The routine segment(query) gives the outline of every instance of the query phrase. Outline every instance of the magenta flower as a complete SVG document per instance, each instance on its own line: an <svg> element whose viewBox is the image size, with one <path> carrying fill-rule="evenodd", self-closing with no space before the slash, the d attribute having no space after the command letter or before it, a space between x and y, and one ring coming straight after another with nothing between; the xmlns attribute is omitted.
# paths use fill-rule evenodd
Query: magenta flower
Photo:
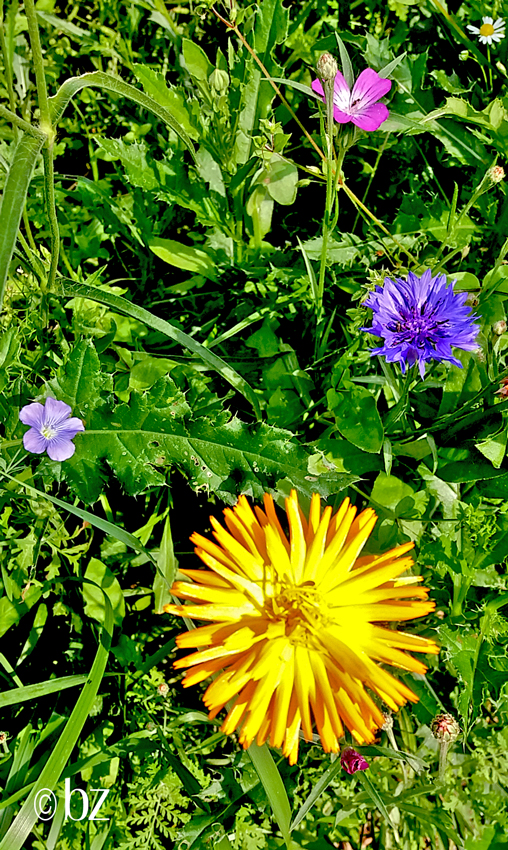
<svg viewBox="0 0 508 850"><path fill-rule="evenodd" d="M341 124L351 122L362 130L375 131L389 117L389 112L385 104L376 102L382 97L389 92L392 84L390 80L381 77L372 69L368 68L362 71L351 90L341 72L337 72L334 83L334 93L333 97L335 121ZM323 85L320 80L316 79L311 83L312 90L321 95L325 101Z"/></svg>
<svg viewBox="0 0 508 850"><path fill-rule="evenodd" d="M342 768L349 774L353 774L359 771L363 771L369 768L368 762L356 751L352 747L347 747L342 750L340 757Z"/></svg>
<svg viewBox="0 0 508 850"><path fill-rule="evenodd" d="M68 459L75 453L75 447L72 440L78 432L86 430L80 418L73 417L69 418L72 411L71 407L64 402L48 397L43 405L37 402L24 406L19 413L19 418L23 424L31 426L29 431L23 435L23 445L26 450L33 453L40 454L46 451L51 459L55 461L63 461Z"/></svg>

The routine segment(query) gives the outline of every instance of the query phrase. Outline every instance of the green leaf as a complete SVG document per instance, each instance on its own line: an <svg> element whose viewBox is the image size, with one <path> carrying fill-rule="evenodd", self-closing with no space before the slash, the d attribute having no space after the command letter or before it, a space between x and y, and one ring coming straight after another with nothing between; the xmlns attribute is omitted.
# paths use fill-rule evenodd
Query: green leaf
<svg viewBox="0 0 508 850"><path fill-rule="evenodd" d="M56 376L49 383L49 388L59 400L63 401L70 405L74 416L84 415L86 425L86 416L89 409L95 407L100 397L100 392L107 385L109 376L102 374L99 358L92 341L84 340L73 348L63 365L59 369Z"/></svg>
<svg viewBox="0 0 508 850"><path fill-rule="evenodd" d="M36 136L26 134L22 135L16 147L11 165L8 173L0 203L1 236L0 241L0 311L2 308L6 283L10 264L15 248L19 227L37 157L41 151L45 138L44 134L36 132Z"/></svg>
<svg viewBox="0 0 508 850"><path fill-rule="evenodd" d="M83 596L85 603L84 614L104 624L106 615L106 608L105 597L107 596L112 607L115 624L120 626L125 615L125 604L122 589L117 579L110 569L98 559L92 557L83 576L89 581L83 584Z"/></svg>
<svg viewBox="0 0 508 850"><path fill-rule="evenodd" d="M129 182L133 185L148 191L159 188L160 181L152 168L148 165L146 157L148 149L144 142L127 143L122 140L118 141L100 137L94 137L97 144L108 156L110 160L120 160L125 168Z"/></svg>
<svg viewBox="0 0 508 850"><path fill-rule="evenodd" d="M217 277L214 262L206 252L192 246L188 246L175 240L159 238L153 238L148 243L150 248L154 254L167 263L180 269L184 269L191 272L202 275L212 280L216 280Z"/></svg>
<svg viewBox="0 0 508 850"><path fill-rule="evenodd" d="M129 316L164 334L197 355L211 368L216 370L250 402L257 416L260 416L259 402L253 390L244 378L240 375L222 359L208 350L182 331L140 307L132 304L122 297L105 292L97 288L74 282L64 282L63 287L65 295L73 297L80 296L106 305L116 312Z"/></svg>
<svg viewBox="0 0 508 850"><path fill-rule="evenodd" d="M134 63L133 72L143 88L146 94L161 106L170 112L190 137L195 140L199 140L199 131L193 126L184 95L175 88L169 88L165 82L163 74L152 69L145 65Z"/></svg>
<svg viewBox="0 0 508 850"><path fill-rule="evenodd" d="M178 566L178 561L175 556L171 531L170 518L168 515L165 521L164 529L160 549L157 558L157 573L153 584L154 602L154 610L156 614L162 614L164 605L172 601L171 595L169 591L174 581Z"/></svg>
<svg viewBox="0 0 508 850"><path fill-rule="evenodd" d="M264 788L275 818L287 847L290 850L291 846L290 830L291 810L286 791L279 772L266 744L261 747L254 743L248 748L247 752L252 761Z"/></svg>
<svg viewBox="0 0 508 850"><path fill-rule="evenodd" d="M290 205L294 203L296 197L298 177L298 171L295 165L273 153L268 170L268 176L264 181L267 187L269 195L278 203L285 205Z"/></svg>
<svg viewBox="0 0 508 850"><path fill-rule="evenodd" d="M171 128L180 138L194 157L194 146L191 139L186 131L169 109L160 105L152 98L115 76L101 72L94 72L67 79L57 92L55 96L49 99L51 117L54 124L58 121L72 98L77 92L88 86L97 87L125 97L150 111Z"/></svg>
<svg viewBox="0 0 508 850"><path fill-rule="evenodd" d="M259 119L267 117L270 105L274 96L274 91L268 81L261 83L265 79L258 65L249 55L245 60L244 71L246 82L242 94L242 108L239 115L236 144L237 152L237 163L242 164L249 160L251 153L252 137L259 124ZM283 5L281 0L262 0L258 7L254 28L252 47L255 53L270 74L278 73L281 69L272 58L272 53L275 46L283 43L287 35L288 21L288 11Z"/></svg>
<svg viewBox="0 0 508 850"><path fill-rule="evenodd" d="M207 82L215 67L209 62L208 58L202 48L197 44L186 38L182 38L182 50L185 66L192 77L201 82Z"/></svg>
<svg viewBox="0 0 508 850"><path fill-rule="evenodd" d="M226 195L223 176L219 165L208 150L202 146L199 149L196 156L197 169L202 180L207 183L210 190L216 192L224 198Z"/></svg>
<svg viewBox="0 0 508 850"><path fill-rule="evenodd" d="M354 387L347 392L341 391L329 390L327 394L328 403L334 414L338 430L350 442L359 448L372 453L378 453L383 445L384 433L383 426L377 409L375 397L367 389L360 387Z"/></svg>
<svg viewBox="0 0 508 850"><path fill-rule="evenodd" d="M108 599L107 602L106 618L95 659L79 698L56 744L52 749L46 762L39 776L22 807L0 844L0 850L22 850L29 835L38 820L38 813L36 803L37 796L45 789L53 790L58 782L82 731L93 705L104 674L111 644L113 625L113 614Z"/></svg>
<svg viewBox="0 0 508 850"><path fill-rule="evenodd" d="M343 489L358 477L328 472L318 476L308 475L308 450L291 440L293 434L261 424L249 426L235 418L220 426L204 418L187 421L182 418L186 410L181 408L181 393L169 378L163 378L145 394L131 393L129 404L122 404L111 410L104 406L91 412L87 429L76 443L76 451L73 457L62 465L62 474L83 501L90 503L97 499L101 491L101 481L96 472L102 459L106 460L130 495L138 494L150 486L160 486L166 484L166 468L175 465L186 475L191 485L196 489L215 492L230 505L236 502L239 491L249 494L254 498L261 498L266 490L277 491L286 482L308 497L315 491L325 496Z"/></svg>
<svg viewBox="0 0 508 850"><path fill-rule="evenodd" d="M45 695L58 692L62 690L84 684L87 679L87 675L73 675L71 676L61 677L41 682L28 686L21 687L0 693L0 708L5 708L8 706L39 698Z"/></svg>
<svg viewBox="0 0 508 850"><path fill-rule="evenodd" d="M335 37L339 48L342 70L343 75L350 90L353 88L354 82L354 75L351 62L346 48L342 40L335 30Z"/></svg>
<svg viewBox="0 0 508 850"><path fill-rule="evenodd" d="M314 786L306 799L296 814L290 826L290 831L293 831L301 822L307 813L312 807L319 797L324 791L342 768L340 758L336 757L335 761L324 772Z"/></svg>
<svg viewBox="0 0 508 850"><path fill-rule="evenodd" d="M490 479L506 475L506 470L497 469L493 468L492 464L472 459L467 461L456 461L448 464L440 468L440 476L443 481L457 483L467 483Z"/></svg>

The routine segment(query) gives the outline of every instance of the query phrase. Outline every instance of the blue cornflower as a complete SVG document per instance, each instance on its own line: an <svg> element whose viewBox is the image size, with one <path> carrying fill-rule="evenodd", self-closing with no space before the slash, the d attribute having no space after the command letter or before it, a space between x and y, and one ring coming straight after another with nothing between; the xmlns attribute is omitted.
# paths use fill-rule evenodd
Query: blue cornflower
<svg viewBox="0 0 508 850"><path fill-rule="evenodd" d="M399 362L403 373L417 362L421 377L425 375L425 364L427 360L448 361L462 368L461 362L452 355L452 346L468 351L475 350L479 326L473 321L477 318L465 303L467 298L467 292L454 292L452 282L448 286L445 274L432 277L429 269L420 277L409 271L407 280L385 278L383 287L377 286L363 304L373 310L372 327L362 329L384 339L384 345L371 350L371 354L385 356L387 362Z"/></svg>

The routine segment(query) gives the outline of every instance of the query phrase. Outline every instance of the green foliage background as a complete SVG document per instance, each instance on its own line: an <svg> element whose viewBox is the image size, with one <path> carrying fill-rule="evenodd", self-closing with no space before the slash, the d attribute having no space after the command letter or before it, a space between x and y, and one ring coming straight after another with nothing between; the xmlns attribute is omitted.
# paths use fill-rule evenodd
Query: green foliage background
<svg viewBox="0 0 508 850"><path fill-rule="evenodd" d="M488 177L492 165L506 165L508 128L507 39L486 48L465 27L487 15L508 17L508 6L430 0L326 2L322 0L166 4L161 0L94 0L90 3L0 1L0 290L3 301L0 342L0 678L0 726L0 850L27 848L226 848L451 848L500 850L508 843L507 618L508 483L506 393L498 393L507 375L508 213L505 185ZM301 758L294 768L265 747L244 751L203 713L199 687L184 692L172 667L180 621L162 613L177 570L197 565L187 538L243 493L255 501L267 490L280 506L295 486L305 507L314 491L336 508L347 494L358 507L374 506L379 519L366 551L376 552L414 540L417 566L436 603L436 612L411 627L441 644L426 676L400 674L421 699L400 711L371 747L359 748L371 764L367 773L347 776L316 742L301 744ZM373 339L361 330L371 318L361 301L376 283L430 267L467 291L481 326L478 353L457 352L464 368L433 362L422 381L370 356ZM308 91L323 50L339 55L338 34L358 74L365 66L390 75L389 118L375 133L360 134L347 154L335 212L323 229L327 177L323 113ZM62 464L24 452L19 409L49 395L67 402L86 425L72 458ZM99 821L64 818L63 796L68 779L75 788L109 790ZM445 776L438 776L439 745L430 732L431 719L445 710L458 718L463 734L450 750ZM51 822L37 818L33 801L47 787L61 801Z"/></svg>

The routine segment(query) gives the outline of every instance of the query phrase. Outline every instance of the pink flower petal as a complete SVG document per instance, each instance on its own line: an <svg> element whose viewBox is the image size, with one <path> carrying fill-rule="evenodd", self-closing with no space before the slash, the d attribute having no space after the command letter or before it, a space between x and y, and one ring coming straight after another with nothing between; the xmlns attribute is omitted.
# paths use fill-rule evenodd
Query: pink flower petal
<svg viewBox="0 0 508 850"><path fill-rule="evenodd" d="M372 69L368 68L361 73L355 83L351 95L351 101L352 105L356 101L361 100L363 105L367 106L374 103L386 94L391 88L392 83L389 79L382 78Z"/></svg>
<svg viewBox="0 0 508 850"><path fill-rule="evenodd" d="M342 111L335 106L334 107L334 118L337 123L343 124L351 121L353 117L347 113Z"/></svg>
<svg viewBox="0 0 508 850"><path fill-rule="evenodd" d="M389 112L386 106L380 103L374 103L369 106L359 114L351 118L352 122L362 130L371 131L377 130L382 123L389 117Z"/></svg>
<svg viewBox="0 0 508 850"><path fill-rule="evenodd" d="M23 436L23 445L26 451L33 453L40 454L47 450L48 441L41 435L39 431L34 428L30 428Z"/></svg>
<svg viewBox="0 0 508 850"><path fill-rule="evenodd" d="M44 409L43 405L37 402L36 402L23 406L19 413L19 419L23 424L38 428L42 427L44 420Z"/></svg>
<svg viewBox="0 0 508 850"><path fill-rule="evenodd" d="M324 99L324 90L321 82L319 79L315 79L317 80L312 81L311 86L312 90L323 97Z"/></svg>
<svg viewBox="0 0 508 850"><path fill-rule="evenodd" d="M348 101L351 93L350 89L342 73L338 70L334 83L334 102L336 98L343 103L347 97Z"/></svg>

